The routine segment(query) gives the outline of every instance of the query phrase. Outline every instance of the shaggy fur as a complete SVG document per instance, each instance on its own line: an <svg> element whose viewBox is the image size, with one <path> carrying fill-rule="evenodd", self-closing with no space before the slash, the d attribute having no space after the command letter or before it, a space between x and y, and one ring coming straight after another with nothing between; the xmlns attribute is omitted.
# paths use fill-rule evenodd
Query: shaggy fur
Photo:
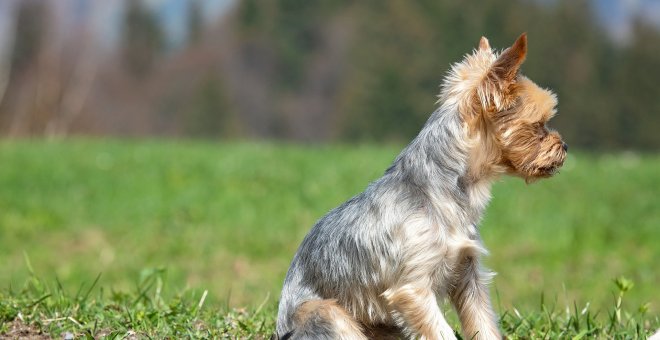
<svg viewBox="0 0 660 340"><path fill-rule="evenodd" d="M454 339L455 335L438 305L438 299L449 298L458 313L465 339L501 339L489 297L487 285L492 275L481 267L479 258L487 252L482 244L477 226L490 198L491 183L503 173L518 176L529 182L553 175L563 163L567 148L557 133L548 130L544 123L555 114L556 97L518 73L526 55L527 39L524 33L511 47L498 55L491 49L487 39L482 38L478 49L454 66L443 84L438 108L431 116L419 134L402 152L382 177L369 185L366 190L330 212L318 221L303 241L291 264L282 290L277 323L277 336L283 339L381 339L387 336L429 339Z"/></svg>

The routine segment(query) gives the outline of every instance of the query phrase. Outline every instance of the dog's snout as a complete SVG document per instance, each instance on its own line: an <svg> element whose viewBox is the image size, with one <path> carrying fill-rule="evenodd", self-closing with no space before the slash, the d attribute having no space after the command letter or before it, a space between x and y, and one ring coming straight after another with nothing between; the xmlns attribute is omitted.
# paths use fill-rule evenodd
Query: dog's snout
<svg viewBox="0 0 660 340"><path fill-rule="evenodd" d="M564 151L568 151L568 144L567 144L563 142L562 143L562 147Z"/></svg>

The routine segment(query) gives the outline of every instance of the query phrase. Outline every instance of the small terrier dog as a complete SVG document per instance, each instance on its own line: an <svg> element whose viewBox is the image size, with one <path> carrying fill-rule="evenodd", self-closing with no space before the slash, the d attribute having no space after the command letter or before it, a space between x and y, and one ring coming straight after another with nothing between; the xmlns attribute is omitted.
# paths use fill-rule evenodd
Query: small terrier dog
<svg viewBox="0 0 660 340"><path fill-rule="evenodd" d="M444 81L438 103L439 107L431 116L416 138L405 148L382 177L369 185L365 191L349 200L320 219L305 238L296 253L285 279L278 311L276 338L283 339L375 339L393 338L456 339L438 304L438 299L449 298L458 314L465 339L501 339L487 286L492 274L480 267L480 257L487 252L482 244L477 226L490 198L491 185L502 173L517 176L529 182L552 176L563 164L568 149L559 134L547 128L546 123L556 112L557 99L553 93L540 87L518 72L527 52L527 36L523 33L513 45L499 54L492 50L487 39L482 37L476 50L453 67Z"/></svg>

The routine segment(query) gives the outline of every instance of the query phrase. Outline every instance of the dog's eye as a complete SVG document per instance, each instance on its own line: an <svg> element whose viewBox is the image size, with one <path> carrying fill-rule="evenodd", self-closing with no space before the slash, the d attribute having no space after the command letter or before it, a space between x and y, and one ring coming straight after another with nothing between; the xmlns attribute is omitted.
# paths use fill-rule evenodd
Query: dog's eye
<svg viewBox="0 0 660 340"><path fill-rule="evenodd" d="M534 123L533 126L536 131L537 131L537 135L539 136L539 140L541 140L545 138L548 134L547 130L545 129L544 124L539 122L540 123Z"/></svg>

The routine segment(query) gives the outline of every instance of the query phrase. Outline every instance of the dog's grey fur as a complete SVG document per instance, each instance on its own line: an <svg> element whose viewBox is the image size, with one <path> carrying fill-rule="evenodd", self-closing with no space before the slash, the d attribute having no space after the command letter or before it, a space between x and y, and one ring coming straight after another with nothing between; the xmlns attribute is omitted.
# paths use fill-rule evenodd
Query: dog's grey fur
<svg viewBox="0 0 660 340"><path fill-rule="evenodd" d="M456 86L462 86L458 80L451 85L446 84L440 99L441 105L431 116L419 134L401 153L382 177L369 185L365 191L349 200L320 219L304 239L293 260L285 280L280 302L277 323L277 336L291 339L334 338L360 339L381 328L405 337L419 337L428 339L455 338L437 303L437 299L449 298L458 312L466 336L487 339L500 337L486 285L492 275L480 268L479 257L486 252L482 244L477 227L490 196L491 179L476 179L468 173L471 147L479 141L470 136L463 118L458 112L462 98L456 98ZM328 301L328 310L341 307L349 317L337 312L334 317L322 317L320 311L311 310L300 316L300 307L310 301Z"/></svg>

